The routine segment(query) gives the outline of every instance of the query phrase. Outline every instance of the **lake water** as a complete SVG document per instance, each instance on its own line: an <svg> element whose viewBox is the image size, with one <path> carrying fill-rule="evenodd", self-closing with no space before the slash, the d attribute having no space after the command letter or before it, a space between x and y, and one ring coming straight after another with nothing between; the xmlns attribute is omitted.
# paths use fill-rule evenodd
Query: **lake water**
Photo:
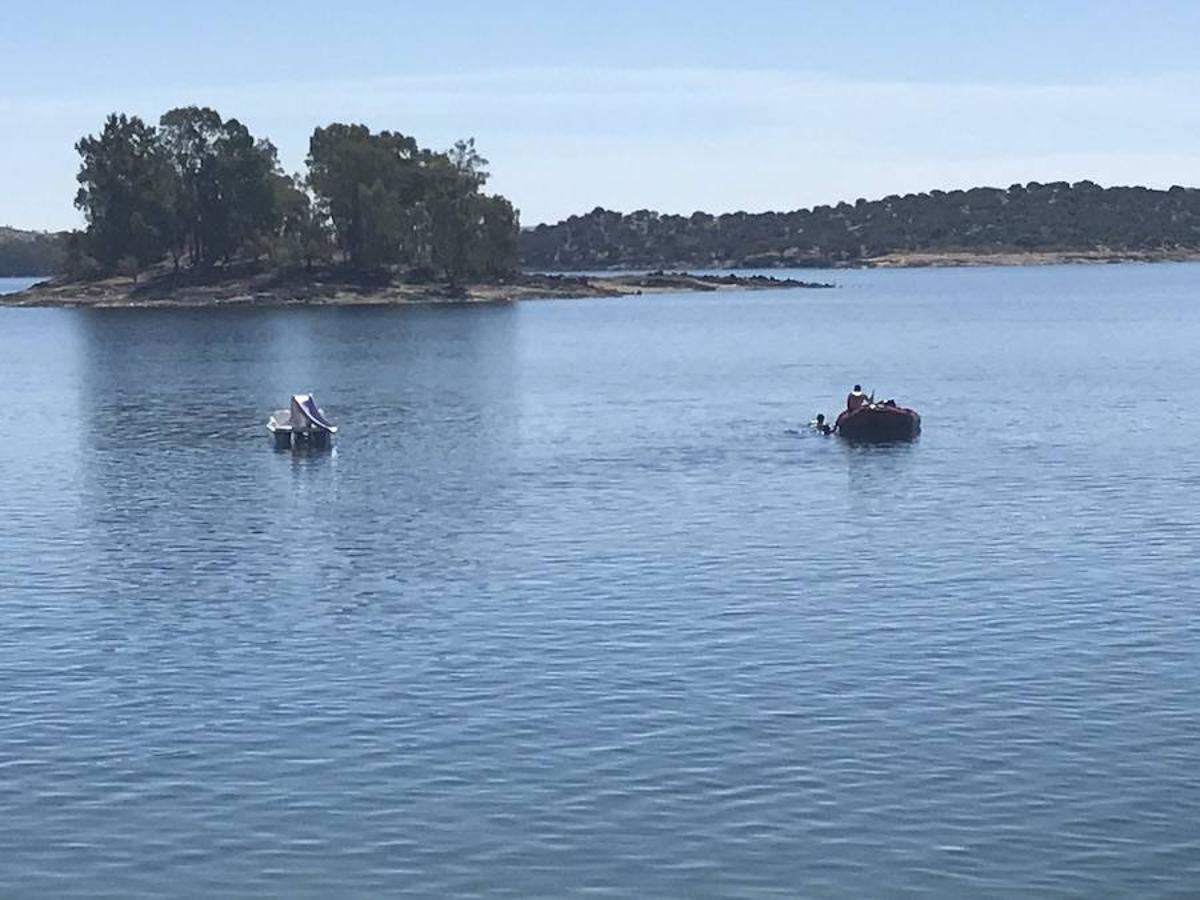
<svg viewBox="0 0 1200 900"><path fill-rule="evenodd" d="M405 309L114 311L0 309L0 380L5 392L0 551L0 895L511 896L736 896L1192 893L1200 882L1200 590L1194 581L1200 559L1200 424L1188 396L1200 380L1200 265L1165 264L980 270L837 272L840 289ZM818 411L835 414L853 381L919 409L926 431L914 446L860 448L793 430ZM263 427L268 412L308 389L342 428L332 454L274 452Z"/></svg>

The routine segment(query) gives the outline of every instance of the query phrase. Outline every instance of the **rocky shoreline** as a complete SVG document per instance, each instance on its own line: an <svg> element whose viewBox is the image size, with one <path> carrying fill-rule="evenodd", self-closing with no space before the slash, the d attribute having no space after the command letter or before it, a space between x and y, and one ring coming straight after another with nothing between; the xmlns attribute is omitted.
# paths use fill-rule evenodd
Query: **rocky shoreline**
<svg viewBox="0 0 1200 900"><path fill-rule="evenodd" d="M340 306L392 305L445 303L497 303L527 300L619 297L649 293L815 288L830 288L834 285L765 275L699 274L660 271L642 274L587 275L561 274L524 274L492 282L468 284L453 288L438 283L401 281L389 278L328 270L317 273L215 270L203 273L165 271L137 281L125 276L89 281L50 280L18 293L0 296L1 306L115 308L166 308L170 307L335 305Z"/></svg>

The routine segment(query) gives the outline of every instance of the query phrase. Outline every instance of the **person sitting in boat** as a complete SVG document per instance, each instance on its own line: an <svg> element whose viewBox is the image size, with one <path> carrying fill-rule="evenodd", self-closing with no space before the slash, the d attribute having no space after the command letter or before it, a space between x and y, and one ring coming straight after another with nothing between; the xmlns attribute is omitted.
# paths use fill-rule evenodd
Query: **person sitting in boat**
<svg viewBox="0 0 1200 900"><path fill-rule="evenodd" d="M847 396L846 408L847 412L853 412L862 406L870 402L869 398L862 391L861 385L855 384L852 391Z"/></svg>
<svg viewBox="0 0 1200 900"><path fill-rule="evenodd" d="M832 432L832 427L826 423L824 414L817 414L816 418L809 422L809 427L823 434L827 435Z"/></svg>

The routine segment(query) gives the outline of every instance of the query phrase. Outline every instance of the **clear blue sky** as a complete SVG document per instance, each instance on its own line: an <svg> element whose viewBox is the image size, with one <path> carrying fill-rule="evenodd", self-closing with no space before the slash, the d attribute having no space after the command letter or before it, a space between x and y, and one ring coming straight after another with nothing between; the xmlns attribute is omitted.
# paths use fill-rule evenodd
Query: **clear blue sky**
<svg viewBox="0 0 1200 900"><path fill-rule="evenodd" d="M76 226L73 141L99 128L106 113L119 109L153 120L170 106L206 103L275 141L288 170L300 169L311 128L337 119L402 131L435 148L472 135L492 164L493 188L513 198L527 225L602 206L624 210L646 207L674 212L782 209L933 188L1089 178L1102 183L1200 184L1200 3L1052 0L1037 2L804 2L800 0L588 2L343 0L343 4L268 0L213 0L184 4L122 0L71 2L5 0L0 6L0 224L45 228Z"/></svg>

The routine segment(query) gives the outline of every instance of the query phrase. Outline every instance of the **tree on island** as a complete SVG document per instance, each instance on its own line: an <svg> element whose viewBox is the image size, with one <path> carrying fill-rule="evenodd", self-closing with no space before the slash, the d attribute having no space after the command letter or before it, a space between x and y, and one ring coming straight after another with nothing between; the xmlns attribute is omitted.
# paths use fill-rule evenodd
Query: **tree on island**
<svg viewBox="0 0 1200 900"><path fill-rule="evenodd" d="M82 156L77 203L85 213L89 227L70 247L76 270L110 272L126 266L137 272L170 257L175 266L205 267L265 259L276 268L336 260L355 270L408 270L446 278L453 286L468 277L499 278L513 271L518 263L518 214L507 199L480 191L487 180L486 161L476 152L473 140L461 141L445 154L424 149L412 138L395 132L372 133L366 126L335 123L315 130L310 141L307 176L284 174L273 143L253 136L237 119L225 120L211 108L190 106L164 112L156 130L136 117L110 116L100 137L83 137L76 146Z"/></svg>
<svg viewBox="0 0 1200 900"><path fill-rule="evenodd" d="M318 207L330 220L340 248L350 262L363 269L398 263L417 269L434 269L454 284L466 276L500 276L516 267L519 230L516 211L505 198L480 193L487 179L486 161L476 152L473 139L459 142L445 154L420 149L413 138L389 131L373 134L365 126L336 124L314 130L308 157L309 179Z"/></svg>
<svg viewBox="0 0 1200 900"><path fill-rule="evenodd" d="M431 183L428 200L432 253L431 262L440 269L453 285L468 274L499 275L511 267L510 260L517 256L519 231L516 212L504 197L480 193L489 176L486 168L489 162L476 151L474 139L457 142L443 159L438 160L430 167Z"/></svg>
<svg viewBox="0 0 1200 900"><path fill-rule="evenodd" d="M162 259L172 241L175 194L171 167L155 130L137 117L114 114L109 116L99 137L84 137L75 146L82 158L78 180L80 184L75 203L84 213L88 223L86 244L87 252L105 268L114 269L123 263L133 262L134 273Z"/></svg>
<svg viewBox="0 0 1200 900"><path fill-rule="evenodd" d="M293 199L281 194L278 179L283 179L275 148L268 140L256 140L236 118L224 122L215 110L195 106L170 110L160 118L160 141L173 166L175 191L173 252L176 262L186 254L195 266L220 260L226 262L251 247L257 238L277 231L284 207Z"/></svg>
<svg viewBox="0 0 1200 900"><path fill-rule="evenodd" d="M278 216L274 232L261 236L259 245L262 252L275 267L288 267L303 262L306 270L311 270L315 262L327 262L332 255L333 244L327 221L317 210L309 193L301 187L303 179L298 175L273 174L270 180L274 195L273 206Z"/></svg>
<svg viewBox="0 0 1200 900"><path fill-rule="evenodd" d="M315 130L311 138L307 163L309 171L308 183L314 193L319 210L327 216L332 225L338 245L351 265L366 268L398 262L404 254L403 239L411 228L410 213L422 197L421 153L414 138L387 131L374 135L363 125L335 124Z"/></svg>

